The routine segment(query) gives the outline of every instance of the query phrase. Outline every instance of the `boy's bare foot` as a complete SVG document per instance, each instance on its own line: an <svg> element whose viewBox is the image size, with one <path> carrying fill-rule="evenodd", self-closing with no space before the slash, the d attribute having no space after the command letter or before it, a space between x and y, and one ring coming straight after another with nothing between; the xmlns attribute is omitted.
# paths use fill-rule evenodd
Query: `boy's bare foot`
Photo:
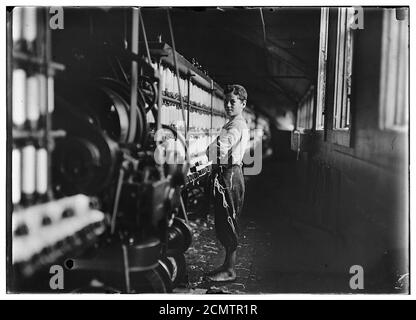
<svg viewBox="0 0 416 320"><path fill-rule="evenodd" d="M232 269L223 269L223 270L206 277L208 280L216 282L223 282L234 281L236 278L236 274L234 270Z"/></svg>

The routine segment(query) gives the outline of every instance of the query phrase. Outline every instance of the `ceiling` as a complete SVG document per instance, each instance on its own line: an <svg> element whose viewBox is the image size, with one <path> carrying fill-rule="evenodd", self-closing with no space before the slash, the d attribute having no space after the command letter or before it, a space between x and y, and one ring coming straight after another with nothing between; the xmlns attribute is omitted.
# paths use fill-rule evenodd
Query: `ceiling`
<svg viewBox="0 0 416 320"><path fill-rule="evenodd" d="M270 115L284 114L288 110L293 110L311 84L316 79L319 41L320 8L267 8L176 8L171 11L176 47L179 52L189 59L196 57L199 63L208 71L210 76L220 84L239 83L247 88L250 104ZM144 8L142 12L148 38L155 39L160 33L164 41L171 43L167 18L166 9L152 9Z"/></svg>
<svg viewBox="0 0 416 320"><path fill-rule="evenodd" d="M196 59L216 82L222 85L229 83L238 83L247 88L249 99L249 105L271 117L284 116L288 110L295 110L299 101L317 76L317 68L319 40L320 8L311 7L307 8L292 7L278 8L222 8L185 7L170 9L171 18L177 51L189 60ZM102 42L111 38L113 42L121 43L124 39L128 40L131 26L131 13L128 7L106 8L65 8L65 29L53 32L54 54L58 62L66 59L65 64L70 68L72 61L64 56L73 56L77 46L87 46L94 42ZM163 41L171 44L166 8L147 8L141 8L148 40L155 41L160 34ZM93 51L94 60L100 59L101 55L97 51ZM141 32L140 41L144 38Z"/></svg>

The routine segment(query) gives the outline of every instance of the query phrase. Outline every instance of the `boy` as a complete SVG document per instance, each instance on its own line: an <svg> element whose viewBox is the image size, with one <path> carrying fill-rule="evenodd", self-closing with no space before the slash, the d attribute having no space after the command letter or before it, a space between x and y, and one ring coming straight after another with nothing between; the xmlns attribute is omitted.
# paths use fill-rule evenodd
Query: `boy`
<svg viewBox="0 0 416 320"><path fill-rule="evenodd" d="M225 259L223 265L207 274L208 280L215 281L234 281L236 278L235 266L236 260L236 251L238 244L238 222L237 220L241 213L243 205L245 188L242 167L242 162L245 150L249 140L249 133L246 122L242 114L247 102L247 93L244 87L235 84L225 87L225 94L224 107L229 120L223 127L220 134L214 142L208 147L207 152L208 159L213 162L213 170L212 174L215 218L215 228L217 237L225 249L226 253Z"/></svg>

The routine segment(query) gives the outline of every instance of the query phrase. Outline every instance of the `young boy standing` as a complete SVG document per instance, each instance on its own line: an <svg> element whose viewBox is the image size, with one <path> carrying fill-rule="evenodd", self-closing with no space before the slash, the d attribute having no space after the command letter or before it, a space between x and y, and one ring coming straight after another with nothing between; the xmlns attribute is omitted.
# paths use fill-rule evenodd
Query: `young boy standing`
<svg viewBox="0 0 416 320"><path fill-rule="evenodd" d="M249 133L246 121L243 117L242 112L246 105L247 101L247 93L244 87L235 84L225 87L225 94L224 107L229 121L225 124L216 140L208 147L207 152L208 159L213 162L213 170L212 174L213 184L214 205L215 219L215 228L217 237L225 249L226 253L225 259L223 265L207 274L208 280L215 281L234 281L236 278L235 266L236 262L236 252L238 244L238 219L241 213L243 205L245 189L243 172L242 170L243 158L249 139Z"/></svg>

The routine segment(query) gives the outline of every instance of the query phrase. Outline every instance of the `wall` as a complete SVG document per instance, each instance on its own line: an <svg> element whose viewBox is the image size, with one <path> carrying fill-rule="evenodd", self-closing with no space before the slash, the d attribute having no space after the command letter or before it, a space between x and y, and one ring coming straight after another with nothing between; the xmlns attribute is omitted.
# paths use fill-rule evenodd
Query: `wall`
<svg viewBox="0 0 416 320"><path fill-rule="evenodd" d="M374 288L386 287L391 289L399 274L407 273L408 231L408 167L408 138L407 131L380 130L378 126L381 50L383 14L379 9L366 9L364 16L364 30L356 30L354 56L352 98L351 106L352 122L349 145L341 145L336 131L332 130L332 116L331 111L334 100L333 91L334 56L331 49L334 44L334 33L329 35L328 86L326 121L325 131L313 131L310 144L311 152L301 154L301 159L297 163L297 175L301 189L299 193L304 210L300 211L296 218L300 221L324 231L331 235L333 243L332 270L336 272L346 272L352 264L362 265L369 272Z"/></svg>

